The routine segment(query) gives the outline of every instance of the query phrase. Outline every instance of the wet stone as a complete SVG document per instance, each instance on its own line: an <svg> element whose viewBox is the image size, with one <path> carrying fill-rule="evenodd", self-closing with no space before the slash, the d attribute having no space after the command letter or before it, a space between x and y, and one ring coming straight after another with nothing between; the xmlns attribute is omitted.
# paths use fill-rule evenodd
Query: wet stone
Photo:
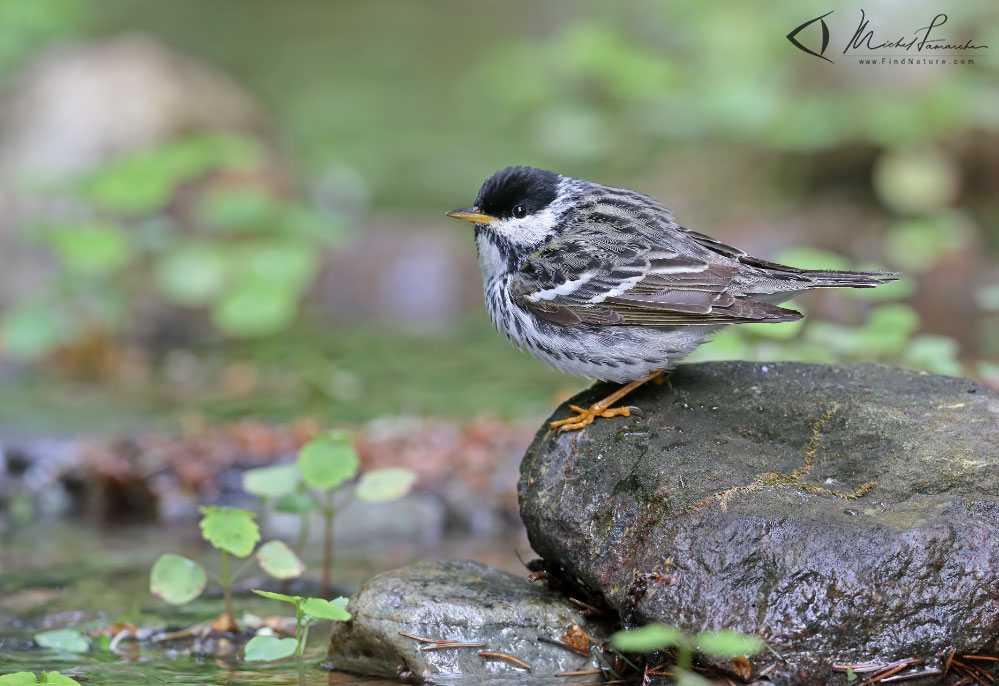
<svg viewBox="0 0 999 686"><path fill-rule="evenodd" d="M538 636L559 641L574 623L596 640L607 640L604 630L582 618L578 608L543 585L473 561L421 562L373 577L350 600L351 621L333 626L328 658L337 670L394 678L409 673L412 680L439 683L553 683L554 673L596 669L596 660L538 640ZM419 648L426 645L399 632L423 638L485 644L480 647L466 647L424 651ZM479 651L502 652L531 666L530 672L504 659L479 657ZM599 675L572 677L572 683L600 681Z"/></svg>
<svg viewBox="0 0 999 686"><path fill-rule="evenodd" d="M942 650L999 655L999 402L987 389L971 381L870 365L838 366L732 362L681 366L672 377L672 387L648 385L627 398L646 415L598 420L583 431L557 434L543 427L523 459L519 489L521 510L533 547L549 568L577 578L618 613L628 627L661 620L692 633L724 627L765 637L772 650L750 658L754 676L774 663L788 683L843 683L843 676L830 674L833 663L887 662L905 658L935 659ZM609 389L600 385L573 398L555 412L553 419L569 416L568 404L590 405Z"/></svg>

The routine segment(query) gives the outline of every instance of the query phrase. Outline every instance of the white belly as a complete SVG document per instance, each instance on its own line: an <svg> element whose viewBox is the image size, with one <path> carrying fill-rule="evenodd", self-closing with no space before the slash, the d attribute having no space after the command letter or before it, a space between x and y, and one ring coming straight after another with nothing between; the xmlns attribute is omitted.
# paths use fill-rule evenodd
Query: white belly
<svg viewBox="0 0 999 686"><path fill-rule="evenodd" d="M708 336L716 327L680 327L669 329L638 327L583 325L564 326L538 319L521 308L510 299L502 277L486 282L485 295L488 312L495 326L520 348L550 366L571 375L621 383L644 378L656 371L671 369Z"/></svg>

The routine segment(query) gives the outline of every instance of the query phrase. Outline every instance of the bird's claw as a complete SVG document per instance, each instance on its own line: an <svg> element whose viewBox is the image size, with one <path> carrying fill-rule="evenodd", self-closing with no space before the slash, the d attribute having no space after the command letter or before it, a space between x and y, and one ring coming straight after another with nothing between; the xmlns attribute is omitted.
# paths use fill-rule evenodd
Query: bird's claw
<svg viewBox="0 0 999 686"><path fill-rule="evenodd" d="M619 416L628 417L634 411L644 417L644 413L639 408L632 406L609 408L601 408L598 404L588 408L584 408L570 404L570 409L577 413L576 415L565 419L551 422L550 427L561 432L579 430L589 425L598 417L609 418Z"/></svg>

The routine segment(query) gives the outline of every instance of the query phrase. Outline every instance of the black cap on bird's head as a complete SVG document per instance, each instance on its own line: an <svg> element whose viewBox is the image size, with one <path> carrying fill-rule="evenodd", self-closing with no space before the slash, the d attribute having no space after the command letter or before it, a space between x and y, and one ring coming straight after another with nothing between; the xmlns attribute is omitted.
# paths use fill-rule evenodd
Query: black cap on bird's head
<svg viewBox="0 0 999 686"><path fill-rule="evenodd" d="M507 168L492 175L480 188L473 207L450 211L445 215L479 224L484 224L507 219L520 219L535 213L549 206L557 196L559 175L550 171L521 166Z"/></svg>

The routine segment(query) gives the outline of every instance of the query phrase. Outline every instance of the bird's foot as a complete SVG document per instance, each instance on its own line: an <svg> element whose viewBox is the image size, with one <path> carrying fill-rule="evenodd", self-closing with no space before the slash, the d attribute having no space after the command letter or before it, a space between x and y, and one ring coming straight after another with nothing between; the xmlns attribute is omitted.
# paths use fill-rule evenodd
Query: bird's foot
<svg viewBox="0 0 999 686"><path fill-rule="evenodd" d="M593 422L595 418L600 417L609 418L618 416L629 417L632 411L639 411L634 407L626 407L604 408L598 403L588 408L584 408L573 405L569 406L577 415L561 420L551 422L550 427L561 432L577 430L584 428Z"/></svg>

